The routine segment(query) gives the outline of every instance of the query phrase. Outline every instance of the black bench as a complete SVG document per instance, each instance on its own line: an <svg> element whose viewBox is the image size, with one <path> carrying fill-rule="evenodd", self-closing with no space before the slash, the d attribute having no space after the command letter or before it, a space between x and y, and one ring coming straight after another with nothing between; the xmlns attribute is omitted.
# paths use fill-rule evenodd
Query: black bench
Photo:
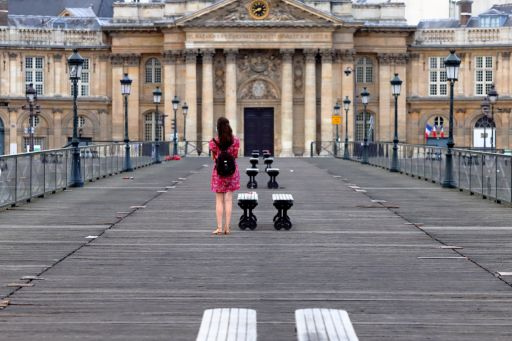
<svg viewBox="0 0 512 341"><path fill-rule="evenodd" d="M270 178L270 179L267 184L267 187L270 189L277 189L279 186L276 180L276 179L279 174L279 169L277 168L267 168L266 171Z"/></svg>
<svg viewBox="0 0 512 341"><path fill-rule="evenodd" d="M274 207L278 210L277 214L273 218L275 230L280 230L283 228L286 230L291 230L292 224L290 218L287 214L287 212L293 205L294 200L292 194L272 194L273 203Z"/></svg>
<svg viewBox="0 0 512 341"><path fill-rule="evenodd" d="M257 183L255 179L259 172L259 169L257 168L247 168L246 170L246 174L248 175L250 180L249 181L247 184L247 188L252 189L256 189L257 187Z"/></svg>
<svg viewBox="0 0 512 341"><path fill-rule="evenodd" d="M258 204L258 195L255 191L250 193L239 193L237 199L239 207L244 210L244 212L239 221L239 228L243 230L248 228L252 230L256 229L257 223L257 219L255 215L254 215L252 211Z"/></svg>
<svg viewBox="0 0 512 341"><path fill-rule="evenodd" d="M269 170L267 169L271 168L272 164L274 160L274 159L270 157L264 159L264 163L266 166L265 170Z"/></svg>
<svg viewBox="0 0 512 341"><path fill-rule="evenodd" d="M257 168L258 162L259 164L259 159L257 158L252 157L254 158L250 158L250 162L252 166L252 168Z"/></svg>

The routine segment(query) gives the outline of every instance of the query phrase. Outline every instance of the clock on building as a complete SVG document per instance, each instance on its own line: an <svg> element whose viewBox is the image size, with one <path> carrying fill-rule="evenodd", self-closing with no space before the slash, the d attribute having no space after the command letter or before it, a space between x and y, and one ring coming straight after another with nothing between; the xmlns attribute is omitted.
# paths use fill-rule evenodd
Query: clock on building
<svg viewBox="0 0 512 341"><path fill-rule="evenodd" d="M269 3L265 0L252 0L248 8L250 16L254 19L259 20L264 19L269 15L270 9Z"/></svg>

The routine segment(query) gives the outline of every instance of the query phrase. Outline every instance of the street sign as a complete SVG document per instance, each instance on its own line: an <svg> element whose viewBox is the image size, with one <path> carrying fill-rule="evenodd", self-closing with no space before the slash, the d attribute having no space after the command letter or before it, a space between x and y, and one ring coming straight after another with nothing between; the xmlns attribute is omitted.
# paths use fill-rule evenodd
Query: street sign
<svg viewBox="0 0 512 341"><path fill-rule="evenodd" d="M333 115L332 118L332 124L335 125L341 125L341 116L339 115Z"/></svg>

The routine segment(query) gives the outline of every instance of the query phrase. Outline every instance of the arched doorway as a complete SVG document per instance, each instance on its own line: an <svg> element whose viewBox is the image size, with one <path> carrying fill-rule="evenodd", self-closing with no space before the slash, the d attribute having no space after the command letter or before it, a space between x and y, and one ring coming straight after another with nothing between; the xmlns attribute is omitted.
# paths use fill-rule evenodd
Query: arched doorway
<svg viewBox="0 0 512 341"><path fill-rule="evenodd" d="M5 132L4 125L2 120L0 117L0 155L4 155L5 153L4 148Z"/></svg>
<svg viewBox="0 0 512 341"><path fill-rule="evenodd" d="M480 148L491 148L496 146L495 143L496 138L495 129L495 122L490 118L486 116L482 116L475 124L473 131L473 147Z"/></svg>

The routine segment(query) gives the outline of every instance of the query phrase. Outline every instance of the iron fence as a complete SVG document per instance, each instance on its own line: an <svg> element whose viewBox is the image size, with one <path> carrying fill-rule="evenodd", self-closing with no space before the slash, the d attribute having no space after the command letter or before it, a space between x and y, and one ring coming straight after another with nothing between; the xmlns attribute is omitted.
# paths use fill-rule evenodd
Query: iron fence
<svg viewBox="0 0 512 341"><path fill-rule="evenodd" d="M71 184L72 148L67 148L12 155L0 156L0 207L11 205L50 193L67 188ZM81 169L81 175L84 182L98 179L122 172L125 153L125 143L115 143L102 145L91 145L84 147L80 147ZM154 163L155 157L154 142L131 142L130 155L134 169Z"/></svg>
<svg viewBox="0 0 512 341"><path fill-rule="evenodd" d="M460 149L455 148L452 150L453 156L453 177L456 187L472 194L476 193L499 202L505 202L512 203L512 156L502 154L476 150ZM399 170L403 173L441 184L445 177L446 155L447 149L434 146L399 144L398 149ZM393 143L368 143L368 160L370 164L388 169L391 165ZM360 162L362 158L363 144L355 142L351 142L347 145L350 159ZM343 155L344 143L340 143L337 156Z"/></svg>

